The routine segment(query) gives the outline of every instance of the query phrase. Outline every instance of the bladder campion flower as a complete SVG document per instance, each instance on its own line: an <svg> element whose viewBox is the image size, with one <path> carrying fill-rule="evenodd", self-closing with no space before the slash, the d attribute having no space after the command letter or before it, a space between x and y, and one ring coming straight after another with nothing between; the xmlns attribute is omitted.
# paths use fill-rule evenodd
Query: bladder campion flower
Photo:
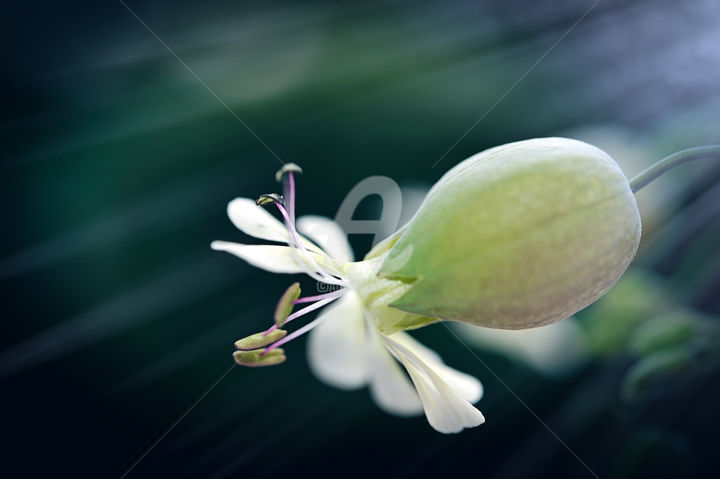
<svg viewBox="0 0 720 479"><path fill-rule="evenodd" d="M424 412L433 428L444 433L452 433L484 423L484 417L472 404L481 398L484 389L479 381L444 364L438 355L401 330L386 335L376 326L384 321L418 323L418 316L392 308L383 303L382 296L406 288L402 283L378 278L377 273L385 254L368 261L353 262L353 253L340 227L330 219L314 216L302 217L295 221L295 173L301 170L289 163L279 173L284 183L284 197L274 194L262 195L257 202L244 198L237 198L228 204L228 214L232 222L246 234L270 241L286 242L288 246L266 245L248 245L219 241L212 242L213 249L231 253L260 268L279 273L305 273L320 282L338 289L329 293L300 297L300 285L294 282L281 297L275 310L274 324L265 331L236 341L235 361L243 366L262 366L278 364L287 359L280 346L311 330L308 357L312 369L320 378L334 386L347 389L368 385L376 403L389 413L408 416ZM293 321L332 302L316 319L288 335L283 328ZM262 208L260 204L275 205L283 218L284 225ZM293 305L313 303L293 313ZM316 243L300 234L298 229L310 236Z"/></svg>
<svg viewBox="0 0 720 479"><path fill-rule="evenodd" d="M440 321L452 320L480 326L505 329L531 328L565 319L602 296L620 277L634 257L640 240L641 224L634 193L668 169L701 154L718 151L717 146L686 150L664 159L629 182L615 161L600 149L580 141L561 138L546 138L516 142L487 150L464 161L446 173L432 189L410 222L370 251L362 261L356 261L339 225L328 219L311 215L295 219L295 174L301 171L295 164L284 165L275 178L284 183L284 196L266 193L256 201L238 197L227 206L231 222L248 235L289 246L212 242L213 249L232 253L255 266L277 273L304 273L336 290L302 298L298 282L291 285L278 301L273 323L266 331L238 340L234 357L239 364L250 366L276 365L287 359L280 346L311 330L308 357L313 372L328 383L346 389L368 386L375 401L386 411L406 416L424 411L432 427L447 434L484 423L484 416L471 404L479 400L483 391L479 380L446 366L436 353L421 345L405 331ZM334 302L315 319L289 334L283 328L300 317ZM283 224L259 205L276 207L283 219ZM295 304L311 304L293 312Z"/></svg>

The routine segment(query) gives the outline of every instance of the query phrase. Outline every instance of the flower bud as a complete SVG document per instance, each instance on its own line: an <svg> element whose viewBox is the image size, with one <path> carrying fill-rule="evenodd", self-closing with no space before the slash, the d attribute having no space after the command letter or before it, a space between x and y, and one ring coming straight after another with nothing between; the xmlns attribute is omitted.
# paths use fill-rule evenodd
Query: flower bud
<svg viewBox="0 0 720 479"><path fill-rule="evenodd" d="M536 327L566 318L597 300L617 281L634 257L640 240L641 224L636 201L625 176L615 161L602 150L580 141L561 138L543 138L511 143L482 152L464 161L446 173L431 190L415 216L391 242L392 246L380 269L380 278L399 281L411 286L389 305L411 314L445 320L456 320L487 327L513 329Z"/></svg>

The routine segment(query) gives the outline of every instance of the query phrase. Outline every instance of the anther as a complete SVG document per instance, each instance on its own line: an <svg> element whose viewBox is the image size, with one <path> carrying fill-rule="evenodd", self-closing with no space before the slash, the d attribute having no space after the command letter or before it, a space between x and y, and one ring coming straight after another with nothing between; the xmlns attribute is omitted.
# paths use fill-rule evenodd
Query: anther
<svg viewBox="0 0 720 479"><path fill-rule="evenodd" d="M257 367L277 365L285 361L286 357L282 348L277 348L265 353L265 350L241 351L236 351L232 354L237 364L250 367Z"/></svg>
<svg viewBox="0 0 720 479"><path fill-rule="evenodd" d="M299 166L294 163L285 163L281 169L276 172L275 177L277 182L281 182L285 174L290 172L302 174L302 170Z"/></svg>
<svg viewBox="0 0 720 479"><path fill-rule="evenodd" d="M291 284L279 300L274 313L274 321L277 326L280 327L284 324L288 317L292 312L295 301L299 298L301 291L299 283L297 282Z"/></svg>
<svg viewBox="0 0 720 479"><path fill-rule="evenodd" d="M271 204L277 204L284 205L284 200L283 196L275 193L268 194L264 194L260 195L256 201L256 205L263 206Z"/></svg>
<svg viewBox="0 0 720 479"><path fill-rule="evenodd" d="M251 335L241 339L235 342L235 347L242 351L249 351L261 349L281 339L286 336L287 331L280 329L276 329L268 333L262 332Z"/></svg>

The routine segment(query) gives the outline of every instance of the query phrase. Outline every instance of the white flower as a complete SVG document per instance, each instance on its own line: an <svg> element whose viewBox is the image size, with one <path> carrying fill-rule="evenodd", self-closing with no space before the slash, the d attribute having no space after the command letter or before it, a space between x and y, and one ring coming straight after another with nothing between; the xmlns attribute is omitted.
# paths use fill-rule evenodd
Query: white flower
<svg viewBox="0 0 720 479"><path fill-rule="evenodd" d="M257 366L277 364L285 360L284 352L278 347L312 329L308 347L308 361L313 372L326 383L344 389L352 389L368 386L375 401L386 412L407 417L424 411L431 426L441 433L453 433L482 424L485 418L472 404L481 398L484 389L477 379L447 366L436 353L420 344L403 330L386 335L378 327L377 315L395 315L400 318L408 313L392 310L383 299L391 286L376 276L387 252L367 261L353 262L352 251L341 228L330 219L316 216L305 216L298 219L296 230L294 210L294 171L300 170L291 163L278 173L285 183L285 200L276 195L263 195L258 203L275 204L284 218L284 225L254 201L244 198L237 198L228 204L228 215L234 225L246 234L269 241L287 243L289 246L269 245L253 245L216 241L211 245L214 250L229 252L255 266L276 273L305 273L318 281L337 289L328 293L298 299L299 288L294 284L280 300L275 317L275 324L265 331L236 342L235 360L242 365ZM334 302L312 321L289 335L280 327L306 314ZM293 304L314 303L290 315ZM298 230L313 240L300 235Z"/></svg>

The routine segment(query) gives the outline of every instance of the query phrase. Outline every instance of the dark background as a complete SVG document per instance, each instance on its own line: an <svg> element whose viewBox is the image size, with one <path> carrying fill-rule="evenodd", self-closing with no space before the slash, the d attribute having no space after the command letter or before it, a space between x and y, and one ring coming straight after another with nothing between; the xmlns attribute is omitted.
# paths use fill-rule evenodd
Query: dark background
<svg viewBox="0 0 720 479"><path fill-rule="evenodd" d="M280 159L302 165L297 212L333 216L348 190L370 175L387 175L402 184L432 185L449 167L484 148L521 139L562 134L597 140L628 170L685 147L720 142L720 7L716 1L567 1L399 2L127 2L128 6L202 81L197 78L118 1L4 4L2 18L2 190L0 379L3 477L121 477L232 365L233 340L262 328L290 278L263 272L208 248L214 238L250 242L226 219L225 204L236 196L254 197L276 187L272 176L281 164L241 122L245 122ZM414 477L465 474L480 477L593 477L578 458L600 477L707 477L716 473L720 424L717 345L711 342L720 312L720 162L686 165L642 194L645 237L635 267L643 283L612 304L593 306L580 315L593 358L570 374L552 378L509 356L478 349L477 353L512 392L440 326L425 328L417 334L450 364L483 380L486 395L478 404L488 422L457 435L436 434L424 420L389 417L373 404L366 390L347 392L327 387L311 375L304 358L304 338L288 346L288 362L274 369L232 369L126 476L130 477L265 477L293 474L314 477ZM667 310L681 310L706 325L687 354L691 364L658 370L648 391L628 395L628 374L644 357L626 346L633 326ZM358 257L370 246L368 237L352 237ZM481 116L481 120L437 165L430 168ZM359 213L373 215L378 206L370 200ZM636 305L641 319L626 320L630 305Z"/></svg>

